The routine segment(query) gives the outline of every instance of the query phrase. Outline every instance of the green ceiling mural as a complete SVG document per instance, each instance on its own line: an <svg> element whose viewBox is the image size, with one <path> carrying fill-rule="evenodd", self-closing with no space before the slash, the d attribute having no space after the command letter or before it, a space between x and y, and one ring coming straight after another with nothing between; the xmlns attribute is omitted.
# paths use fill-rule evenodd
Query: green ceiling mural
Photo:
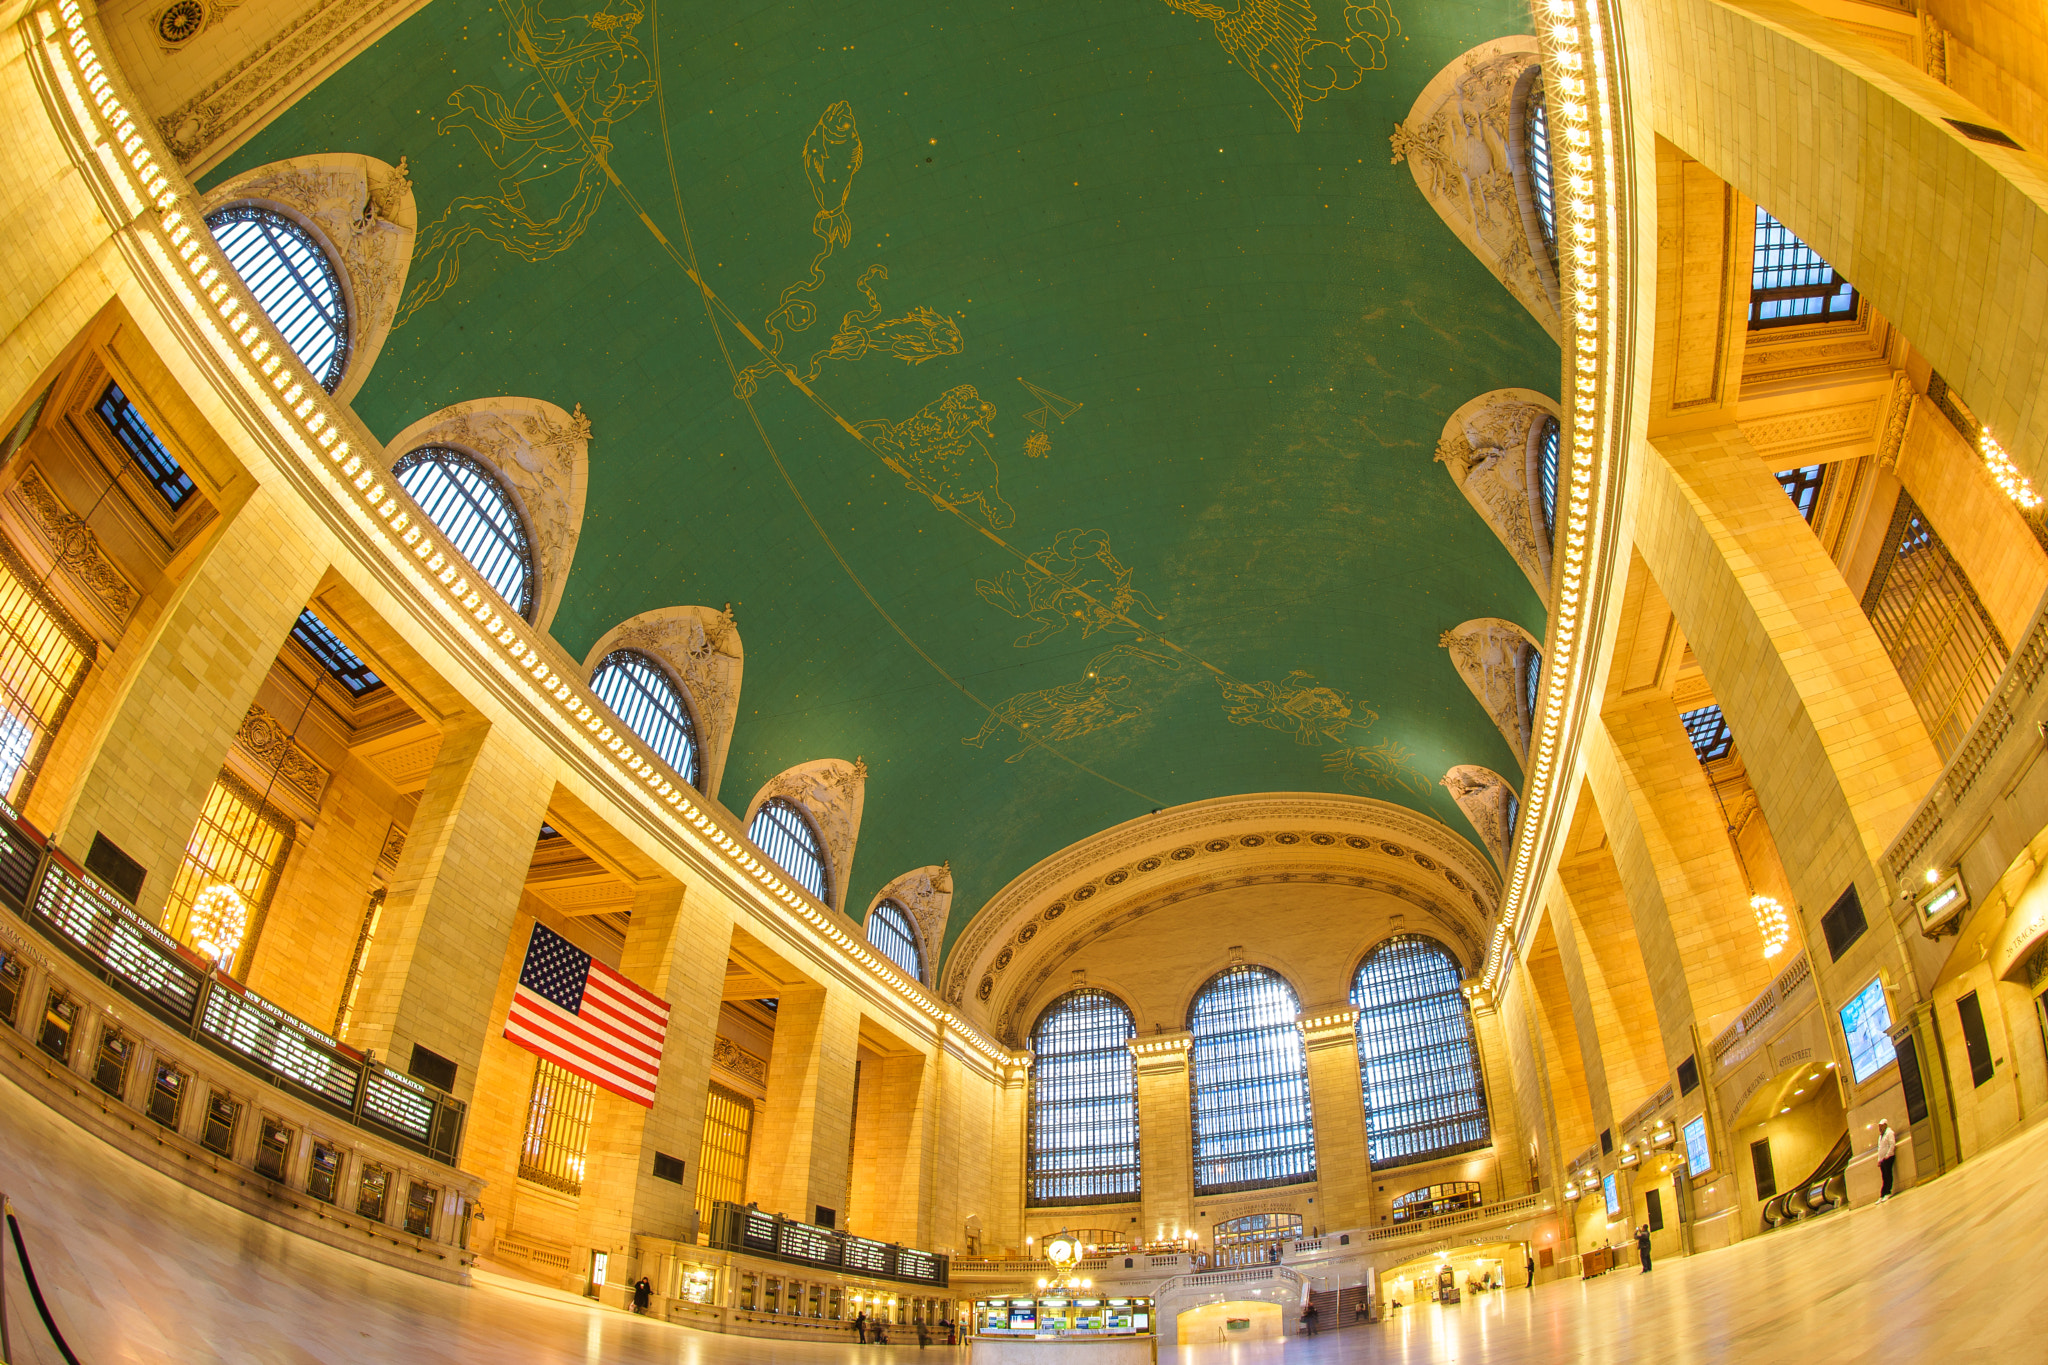
<svg viewBox="0 0 2048 1365"><path fill-rule="evenodd" d="M865 756L871 772L849 910L903 870L952 861L955 931L1010 877L1069 842L1152 809L1214 796L1276 790L1354 791L1390 799L1467 828L1436 778L1456 762L1519 769L1437 643L1441 630L1476 616L1507 616L1541 634L1543 610L1521 574L1431 458L1445 418L1463 401L1498 386L1557 391L1557 347L1441 224L1389 153L1388 134L1435 71L1477 42L1527 29L1521 5L1244 0L1236 11L1190 0L991 5L823 0L685 7L648 0L438 0L297 103L210 178L322 150L409 158L422 226L398 325L354 405L380 437L460 399L515 393L583 407L596 426L584 535L553 632L577 656L619 619L673 603L734 604L745 645L745 686L722 793L734 809L781 769L813 758Z"/></svg>

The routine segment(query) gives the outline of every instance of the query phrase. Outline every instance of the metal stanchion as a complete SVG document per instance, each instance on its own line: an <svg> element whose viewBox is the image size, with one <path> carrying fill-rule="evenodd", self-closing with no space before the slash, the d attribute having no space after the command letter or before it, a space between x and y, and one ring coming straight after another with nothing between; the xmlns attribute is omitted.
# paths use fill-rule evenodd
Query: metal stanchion
<svg viewBox="0 0 2048 1365"><path fill-rule="evenodd" d="M51 1315L36 1278L28 1255L14 1208L4 1195L0 1195L0 1212L4 1212L6 1224L30 1294L44 1325L67 1365L80 1365ZM0 1287L4 1287L4 1276L0 1276Z"/></svg>
<svg viewBox="0 0 2048 1365"><path fill-rule="evenodd" d="M0 1365L12 1365L13 1355L7 1327L6 1308L6 1258L4 1241L0 1241ZM0 1213L11 1207L4 1191L0 1191Z"/></svg>

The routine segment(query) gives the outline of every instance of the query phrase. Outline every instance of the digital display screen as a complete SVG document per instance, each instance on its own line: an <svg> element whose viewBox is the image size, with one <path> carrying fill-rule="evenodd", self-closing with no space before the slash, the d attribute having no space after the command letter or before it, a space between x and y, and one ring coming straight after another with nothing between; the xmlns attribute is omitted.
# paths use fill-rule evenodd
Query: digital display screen
<svg viewBox="0 0 2048 1365"><path fill-rule="evenodd" d="M1888 1033L1891 1021L1881 978L1873 978L1871 982L1840 1010L1840 1017L1848 1048L1854 1079L1859 1085L1896 1060L1896 1051Z"/></svg>
<svg viewBox="0 0 2048 1365"><path fill-rule="evenodd" d="M1708 1144L1705 1115L1700 1115L1684 1125L1683 1132L1689 1174L1695 1177L1703 1175L1713 1167Z"/></svg>
<svg viewBox="0 0 2048 1365"><path fill-rule="evenodd" d="M1610 1217L1618 1216L1621 1211L1618 1190L1617 1175L1610 1173L1603 1178L1603 1188L1607 1212Z"/></svg>

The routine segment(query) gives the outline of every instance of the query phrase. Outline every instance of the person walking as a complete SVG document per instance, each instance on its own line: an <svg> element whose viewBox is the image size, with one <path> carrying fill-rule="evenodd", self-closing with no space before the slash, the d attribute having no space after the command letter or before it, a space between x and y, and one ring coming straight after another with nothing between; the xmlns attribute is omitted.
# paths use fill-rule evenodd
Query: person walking
<svg viewBox="0 0 2048 1365"><path fill-rule="evenodd" d="M1649 1227L1647 1223L1639 1226L1635 1236L1635 1241L1640 1257L1642 1273L1649 1273L1651 1269L1651 1240Z"/></svg>
<svg viewBox="0 0 2048 1365"><path fill-rule="evenodd" d="M1879 1135L1876 1151L1881 1179L1880 1203L1890 1199L1893 1189L1896 1148L1896 1138L1887 1121L1881 1118L1878 1123Z"/></svg>
<svg viewBox="0 0 2048 1365"><path fill-rule="evenodd" d="M1536 1265L1533 1255L1525 1252L1525 1262L1526 1278L1525 1289L1533 1289L1533 1278Z"/></svg>
<svg viewBox="0 0 2048 1365"><path fill-rule="evenodd" d="M853 1324L859 1344L867 1344L867 1315L863 1309L857 1316Z"/></svg>
<svg viewBox="0 0 2048 1365"><path fill-rule="evenodd" d="M1302 1321L1306 1335L1312 1337L1316 1335L1319 1313L1312 1300L1305 1309L1302 1315Z"/></svg>
<svg viewBox="0 0 2048 1365"><path fill-rule="evenodd" d="M632 1297L633 1311L637 1314L645 1314L651 1298L651 1284L648 1278L643 1275L633 1284Z"/></svg>

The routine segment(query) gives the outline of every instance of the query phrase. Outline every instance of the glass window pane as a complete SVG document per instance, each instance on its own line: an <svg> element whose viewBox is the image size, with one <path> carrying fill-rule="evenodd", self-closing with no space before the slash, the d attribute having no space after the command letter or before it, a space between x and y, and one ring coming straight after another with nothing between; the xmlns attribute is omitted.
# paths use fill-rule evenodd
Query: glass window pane
<svg viewBox="0 0 2048 1365"><path fill-rule="evenodd" d="M1716 761L1727 756L1732 749L1732 733L1718 703L1681 713L1680 718L1698 757L1703 763Z"/></svg>
<svg viewBox="0 0 2048 1365"><path fill-rule="evenodd" d="M349 354L349 323L342 284L325 251L303 227L276 211L243 205L207 215L206 224L235 269L285 341L321 385L331 393L342 378Z"/></svg>
<svg viewBox="0 0 2048 1365"><path fill-rule="evenodd" d="M1540 78L1529 92L1525 109L1524 133L1527 150L1529 171L1544 242L1553 265L1557 262L1556 229L1551 154L1547 125L1546 93Z"/></svg>
<svg viewBox="0 0 2048 1365"><path fill-rule="evenodd" d="M384 686L382 681L310 608L303 611L291 630L292 637L353 696L359 697Z"/></svg>
<svg viewBox="0 0 2048 1365"><path fill-rule="evenodd" d="M1193 1003L1189 1027L1194 1036L1191 1067L1196 1192L1210 1193L1305 1181L1315 1177L1314 1135L1303 1042L1296 1024L1300 1008L1294 991L1278 973L1248 964L1226 970L1210 982Z"/></svg>
<svg viewBox="0 0 2048 1365"><path fill-rule="evenodd" d="M1099 989L1081 989L1062 996L1042 1014L1030 1037L1033 1053L1028 1202L1037 1205L1135 1199L1139 1192L1139 1160L1134 1060L1127 1045L1135 1030L1132 1017L1121 1001Z"/></svg>
<svg viewBox="0 0 2048 1365"><path fill-rule="evenodd" d="M807 816L795 804L777 796L762 805L749 826L748 838L768 857L821 905L830 906L828 876L822 845Z"/></svg>
<svg viewBox="0 0 2048 1365"><path fill-rule="evenodd" d="M404 455L393 468L399 483L491 588L521 616L530 619L534 590L534 566L526 530L515 506L494 472L467 453L444 447L427 446Z"/></svg>
<svg viewBox="0 0 2048 1365"><path fill-rule="evenodd" d="M1540 489L1544 534L1554 546L1556 536L1556 508L1558 487L1561 431L1559 421L1554 417L1546 417L1540 440Z"/></svg>
<svg viewBox="0 0 2048 1365"><path fill-rule="evenodd" d="M1756 213L1755 238L1749 329L1806 322L1853 319L1856 312L1855 289L1824 259L1759 206Z"/></svg>
<svg viewBox="0 0 2048 1365"><path fill-rule="evenodd" d="M1355 979L1350 998L1359 1011L1356 1032L1369 1139L1369 1159L1375 1168L1400 1165L1485 1146L1491 1136L1470 1016L1460 986L1462 973L1454 957L1438 943L1422 936L1405 935L1390 939L1366 958Z"/></svg>
<svg viewBox="0 0 2048 1365"><path fill-rule="evenodd" d="M591 689L633 733L690 785L698 785L698 744L688 703L663 668L650 657L636 650L624 649L610 652L592 673Z"/></svg>
<svg viewBox="0 0 2048 1365"><path fill-rule="evenodd" d="M120 388L110 383L96 407L97 414L174 511L196 490L193 481Z"/></svg>
<svg viewBox="0 0 2048 1365"><path fill-rule="evenodd" d="M922 957L916 932L906 912L894 900L885 900L870 913L866 927L866 934L870 944L916 980L923 980Z"/></svg>

